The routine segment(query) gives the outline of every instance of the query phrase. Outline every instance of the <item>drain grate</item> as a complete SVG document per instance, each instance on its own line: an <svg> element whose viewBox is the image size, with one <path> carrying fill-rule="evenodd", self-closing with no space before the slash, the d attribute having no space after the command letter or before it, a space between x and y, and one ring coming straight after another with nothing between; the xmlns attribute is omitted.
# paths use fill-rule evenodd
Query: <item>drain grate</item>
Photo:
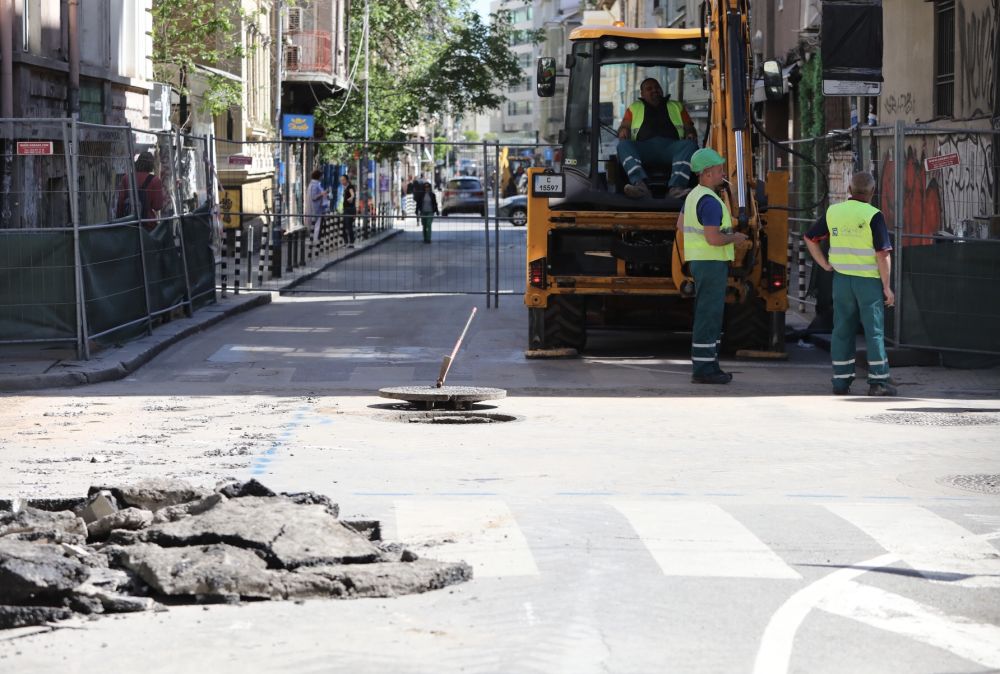
<svg viewBox="0 0 1000 674"><path fill-rule="evenodd" d="M515 421L518 417L511 415L491 412L475 411L421 411L399 414L390 416L390 420L406 423L439 424L450 424L454 425L496 423Z"/></svg>
<svg viewBox="0 0 1000 674"><path fill-rule="evenodd" d="M925 411L900 409L895 411L868 416L864 420L880 423L914 426L941 427L994 425L1000 424L1000 416L994 409L980 410L969 408L961 408L952 410L938 409L939 411L929 412Z"/></svg>
<svg viewBox="0 0 1000 674"><path fill-rule="evenodd" d="M979 493L992 494L1000 494L1000 475L990 474L973 474L969 475L951 475L941 479L939 482L965 490Z"/></svg>

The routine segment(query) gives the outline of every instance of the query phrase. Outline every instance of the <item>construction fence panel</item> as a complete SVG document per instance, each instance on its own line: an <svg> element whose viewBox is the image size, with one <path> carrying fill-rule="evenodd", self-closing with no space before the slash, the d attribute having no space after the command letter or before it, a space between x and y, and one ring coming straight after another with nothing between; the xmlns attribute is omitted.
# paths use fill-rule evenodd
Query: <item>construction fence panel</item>
<svg viewBox="0 0 1000 674"><path fill-rule="evenodd" d="M47 120L0 120L4 153L0 206L4 214L0 237L0 343L31 343L48 340L75 343L79 356L88 358L91 345L117 343L148 332L175 310L189 311L215 299L214 200L208 189L211 170L209 139L52 119ZM136 159L142 151L153 158L152 172L162 185L163 202L138 196ZM148 213L139 213L142 202L150 205Z"/></svg>
<svg viewBox="0 0 1000 674"><path fill-rule="evenodd" d="M792 166L792 207L818 205L793 214L790 235L791 256L799 270L790 263L791 303L796 306L795 278L804 276L803 266L810 268L806 294L816 296L816 313L831 312L829 281L831 276L812 266L808 254L802 252L801 234L829 205L847 199L850 174L861 169L871 171L877 183L873 202L886 218L894 248L892 282L896 298L895 307L886 311L886 338L897 346L932 349L941 352L946 361L959 362L959 354L1000 354L1000 189L998 185L997 131L991 128L912 126L898 125L894 127L863 127L821 138L796 140L786 144L815 159L825 172L826 182L816 176L819 170L798 158L783 159ZM780 153L771 151L768 167L781 167ZM799 309L810 302L797 292Z"/></svg>
<svg viewBox="0 0 1000 674"><path fill-rule="evenodd" d="M218 280L222 293L281 289L317 293L464 293L489 295L491 303L499 301L499 295L523 293L525 274L525 228L512 225L509 215L496 216L503 195L490 187L506 188L514 166L551 165L556 152L551 146L531 145L505 147L492 142L416 143L365 143L358 141L219 142L220 213L226 231ZM430 181L440 214L429 218L419 213L414 185ZM328 191L329 207L318 215L307 201L312 173L319 170L321 188ZM340 177L346 175L357 192L356 214L344 213ZM229 165L231 161L270 176L272 183L252 186L247 174ZM425 243L424 225L428 224L430 243ZM245 180L237 189L237 177Z"/></svg>
<svg viewBox="0 0 1000 674"><path fill-rule="evenodd" d="M957 363L961 353L1000 354L1000 194L997 183L998 165L997 143L1000 133L990 128L914 126L900 126L873 134L873 141L866 143L873 166L878 170L879 205L896 240L894 286L899 298L895 312L890 312L889 334L899 346L935 349Z"/></svg>

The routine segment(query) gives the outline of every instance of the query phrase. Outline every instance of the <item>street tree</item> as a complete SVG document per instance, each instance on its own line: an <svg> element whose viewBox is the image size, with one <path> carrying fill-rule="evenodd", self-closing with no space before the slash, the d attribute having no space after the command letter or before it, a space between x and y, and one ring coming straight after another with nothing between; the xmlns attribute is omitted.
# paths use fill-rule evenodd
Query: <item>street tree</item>
<svg viewBox="0 0 1000 674"><path fill-rule="evenodd" d="M171 84L181 97L181 127L188 123L188 100L192 93L193 76L199 64L230 71L245 54L240 39L236 39L241 20L248 18L240 0L153 0L151 8L152 24L152 60L154 80ZM203 71L197 76L205 82L199 110L214 116L241 104L242 90L241 83L214 73Z"/></svg>
<svg viewBox="0 0 1000 674"><path fill-rule="evenodd" d="M417 9L397 0L369 0L369 42L370 46L368 126L369 139L372 143L406 140L406 132L422 120L434 125L446 113L457 115L480 112L497 107L504 101L502 90L522 80L521 70L509 46L516 35L508 12L493 14L489 23L484 23L476 12L469 11L466 0L422 0ZM339 96L322 102L315 110L317 122L325 131L327 139L340 141L363 139L365 125L363 13L357 3L350 17L350 42L352 46L351 85ZM368 154L378 159L395 155L400 146L382 146L371 147ZM327 156L343 154L354 147L330 145ZM541 39L533 31L529 39Z"/></svg>

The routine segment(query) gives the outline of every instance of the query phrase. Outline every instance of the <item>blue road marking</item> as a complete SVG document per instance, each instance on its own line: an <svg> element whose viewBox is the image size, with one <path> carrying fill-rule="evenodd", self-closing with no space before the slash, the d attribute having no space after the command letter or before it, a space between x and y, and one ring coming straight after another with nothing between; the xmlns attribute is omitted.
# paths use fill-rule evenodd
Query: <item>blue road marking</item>
<svg viewBox="0 0 1000 674"><path fill-rule="evenodd" d="M248 469L252 475L262 475L278 457L279 450L286 445L288 440L292 437L297 427L301 424L307 409L303 407L296 410L288 424L285 427L277 436L276 440L272 443L270 447L253 458Z"/></svg>

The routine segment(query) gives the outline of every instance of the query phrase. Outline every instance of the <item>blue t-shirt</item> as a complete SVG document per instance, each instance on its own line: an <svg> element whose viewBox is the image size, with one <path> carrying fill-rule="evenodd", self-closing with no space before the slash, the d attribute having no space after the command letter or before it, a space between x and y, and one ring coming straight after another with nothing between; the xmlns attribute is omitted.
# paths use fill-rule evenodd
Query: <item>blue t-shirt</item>
<svg viewBox="0 0 1000 674"><path fill-rule="evenodd" d="M892 246L884 217L881 212L876 212L873 216L869 224L872 232L873 242L873 249L876 251L887 251L892 250ZM824 213L808 230L804 236L811 241L817 242L829 237L829 230Z"/></svg>
<svg viewBox="0 0 1000 674"><path fill-rule="evenodd" d="M698 220L703 226L716 226L721 227L723 216L722 206L718 200L708 195L704 195L697 201L696 212ZM685 212L682 206L681 213Z"/></svg>

